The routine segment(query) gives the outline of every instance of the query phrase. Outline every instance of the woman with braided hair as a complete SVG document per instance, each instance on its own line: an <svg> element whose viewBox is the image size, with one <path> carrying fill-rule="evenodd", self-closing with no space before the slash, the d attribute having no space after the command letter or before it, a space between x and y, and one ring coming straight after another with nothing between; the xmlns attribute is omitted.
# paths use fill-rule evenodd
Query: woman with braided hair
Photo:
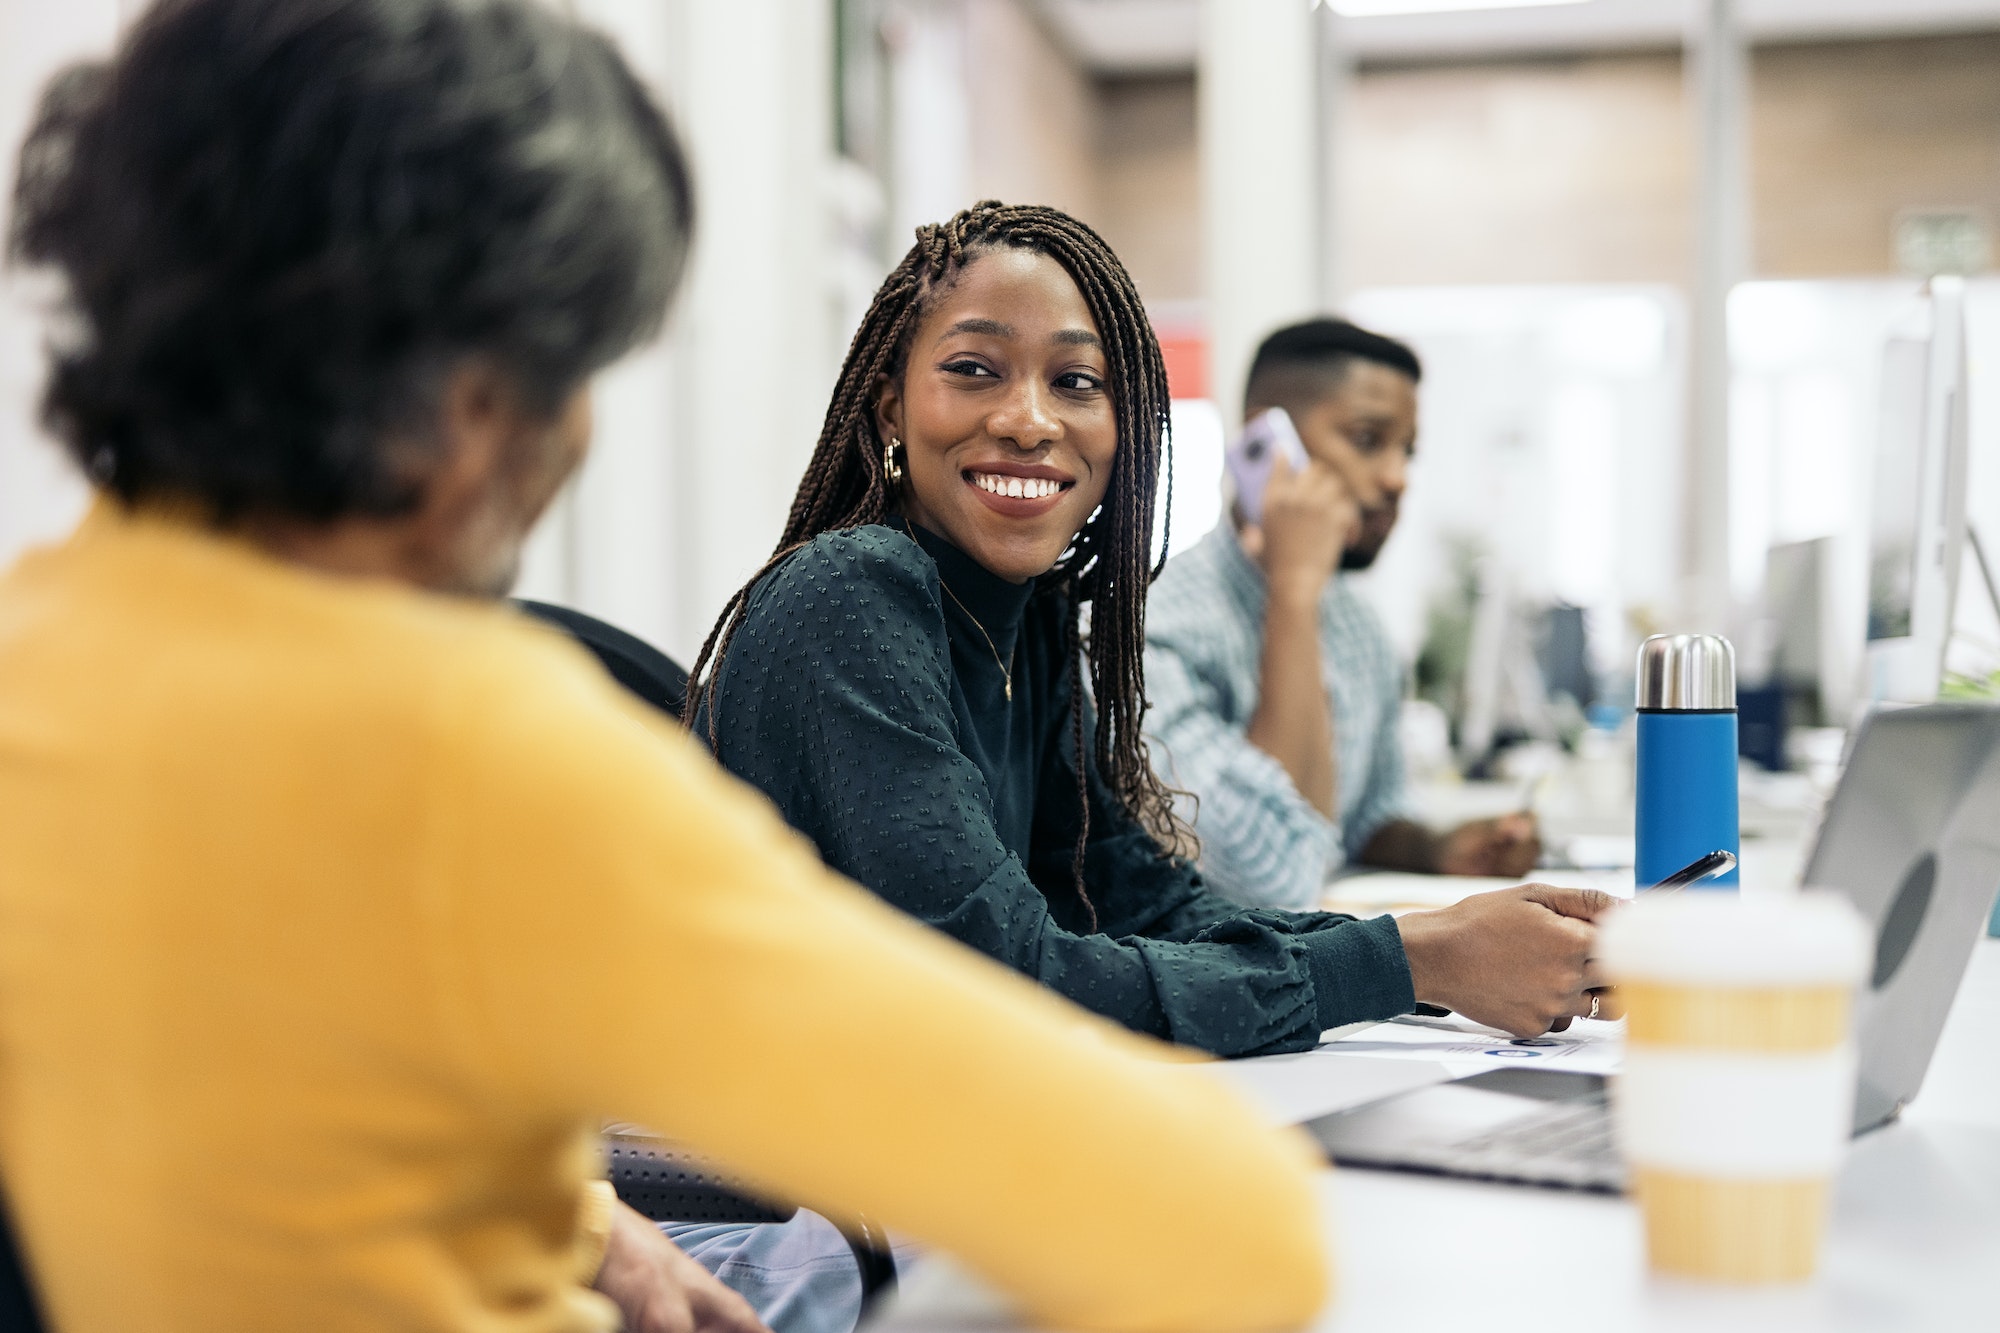
<svg viewBox="0 0 2000 1333"><path fill-rule="evenodd" d="M1139 730L1146 703L1141 665L1155 493L1167 439L1168 393L1159 347L1126 270L1092 229L1055 209L984 203L917 233L916 243L882 285L852 344L816 449L772 561L730 601L697 662L688 713L725 766L762 789L836 868L902 909L1127 1027L1227 1056L1310 1048L1324 1028L1406 1012L1414 1004L1410 969L1395 920L1244 909L1213 894L1167 845L1184 845L1167 793L1149 768Z"/></svg>

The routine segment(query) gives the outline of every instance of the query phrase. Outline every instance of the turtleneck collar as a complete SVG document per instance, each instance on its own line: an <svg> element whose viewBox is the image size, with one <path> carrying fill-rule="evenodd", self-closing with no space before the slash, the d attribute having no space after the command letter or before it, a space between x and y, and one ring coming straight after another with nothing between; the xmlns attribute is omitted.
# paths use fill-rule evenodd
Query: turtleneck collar
<svg viewBox="0 0 2000 1333"><path fill-rule="evenodd" d="M1034 579L1017 585L989 571L945 538L918 524L910 523L907 530L938 566L941 581L950 592L944 599L949 620L961 615L972 617L1005 653L1040 582ZM903 520L893 520L895 526L902 526Z"/></svg>

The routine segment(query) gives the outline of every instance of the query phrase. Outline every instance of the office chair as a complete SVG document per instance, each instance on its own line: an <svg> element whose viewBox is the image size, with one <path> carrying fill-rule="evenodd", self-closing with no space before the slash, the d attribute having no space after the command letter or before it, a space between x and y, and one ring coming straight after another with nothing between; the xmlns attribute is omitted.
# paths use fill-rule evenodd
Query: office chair
<svg viewBox="0 0 2000 1333"><path fill-rule="evenodd" d="M620 685L652 706L678 720L686 697L688 673L665 654L636 636L574 609L518 598L514 604L529 615L564 631L590 651Z"/></svg>
<svg viewBox="0 0 2000 1333"><path fill-rule="evenodd" d="M792 1219L797 1209L770 1204L744 1194L736 1184L700 1160L635 1125L611 1125L604 1132L608 1162L608 1176L619 1198L634 1210L657 1221L733 1223L780 1223Z"/></svg>
<svg viewBox="0 0 2000 1333"><path fill-rule="evenodd" d="M16 1244L3 1199L0 1199L0 1329L16 1330L20 1333L41 1333L46 1327L40 1316L26 1273L25 1264Z"/></svg>
<svg viewBox="0 0 2000 1333"><path fill-rule="evenodd" d="M780 1223L792 1219L797 1207L781 1207L747 1196L738 1185L674 1145L631 1126L611 1126L606 1135L610 1182L622 1202L654 1221L733 1223ZM515 605L527 614L565 631L591 652L621 686L677 721L686 697L689 674L665 654L634 635L573 609L517 598ZM886 1235L864 1218L839 1228L853 1253L861 1275L864 1312L895 1287L896 1269Z"/></svg>
<svg viewBox="0 0 2000 1333"><path fill-rule="evenodd" d="M636 1132L607 1132L611 1183L620 1199L653 1221L775 1223L790 1220L798 1209L774 1207L736 1193L724 1177L662 1140ZM40 1315L4 1205L0 1199L0 1329L10 1333L43 1333L48 1328ZM896 1272L887 1237L862 1218L853 1229L840 1228L856 1260L861 1279L863 1313L895 1287Z"/></svg>

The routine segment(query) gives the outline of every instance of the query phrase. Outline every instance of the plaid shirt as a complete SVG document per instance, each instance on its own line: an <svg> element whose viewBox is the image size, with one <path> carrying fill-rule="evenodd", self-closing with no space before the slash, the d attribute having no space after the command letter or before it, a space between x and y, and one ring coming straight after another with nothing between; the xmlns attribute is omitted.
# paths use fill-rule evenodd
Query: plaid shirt
<svg viewBox="0 0 2000 1333"><path fill-rule="evenodd" d="M1198 544L1171 560L1148 596L1145 677L1151 705L1145 724L1155 763L1170 784L1196 797L1181 804L1201 840L1201 868L1213 888L1245 904L1300 909L1315 907L1328 877L1362 849L1383 825L1401 816L1404 776L1397 725L1403 677L1379 619L1342 576L1330 580L1319 603L1323 676L1331 700L1340 800L1339 823L1330 822L1302 798L1280 762L1250 742L1246 731L1257 706L1266 595L1265 579L1225 521Z"/></svg>

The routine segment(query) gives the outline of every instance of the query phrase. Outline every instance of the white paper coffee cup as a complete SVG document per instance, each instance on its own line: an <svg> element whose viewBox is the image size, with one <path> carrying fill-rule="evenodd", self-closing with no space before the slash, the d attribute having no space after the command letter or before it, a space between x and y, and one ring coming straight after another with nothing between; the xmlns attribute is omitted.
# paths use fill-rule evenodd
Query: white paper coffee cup
<svg viewBox="0 0 2000 1333"><path fill-rule="evenodd" d="M1869 963L1870 939L1859 917L1844 899L1827 893L1747 900L1736 894L1685 893L1634 902L1605 921L1599 944L1601 967L1618 988L1628 1019L1626 1061L1612 1088L1616 1132L1646 1223L1649 1258L1655 1270L1687 1277L1744 1282L1802 1280L1817 1266L1830 1183L1849 1141L1856 1072L1851 998Z"/></svg>

